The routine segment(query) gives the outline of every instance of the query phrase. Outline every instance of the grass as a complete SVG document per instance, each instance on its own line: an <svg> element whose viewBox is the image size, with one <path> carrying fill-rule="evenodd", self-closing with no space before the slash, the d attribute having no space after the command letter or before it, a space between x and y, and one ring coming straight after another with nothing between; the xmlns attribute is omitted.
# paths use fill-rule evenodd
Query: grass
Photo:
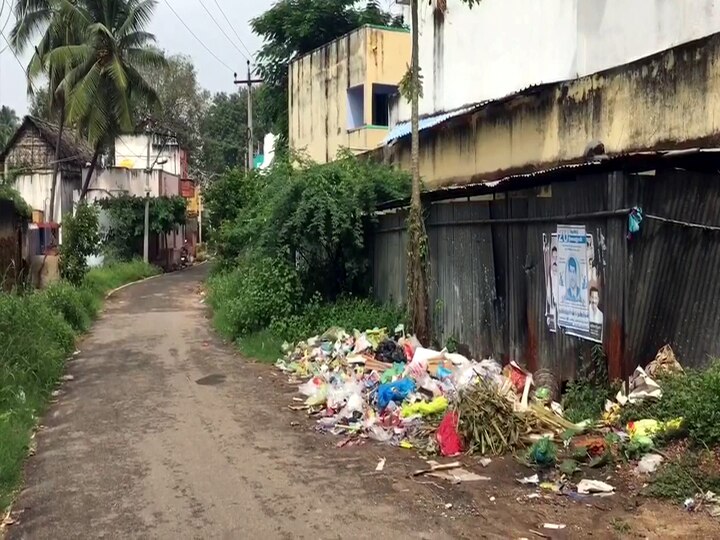
<svg viewBox="0 0 720 540"><path fill-rule="evenodd" d="M644 490L644 494L658 498L669 499L681 503L685 498L709 491L720 492L720 474L716 454L711 450L695 451L686 451L681 455L671 461L664 463L660 468L650 484Z"/></svg>
<svg viewBox="0 0 720 540"><path fill-rule="evenodd" d="M21 481L22 465L27 454L32 429L46 405L51 393L63 371L65 359L73 352L76 337L89 329L101 306L106 292L125 283L156 274L158 269L140 262L127 262L90 270L82 287L76 287L64 282L57 283L44 290L9 294L0 292L0 511L9 505L15 490Z"/></svg>
<svg viewBox="0 0 720 540"><path fill-rule="evenodd" d="M254 359L262 363L275 363L282 355L281 347L283 340L275 335L269 330L264 330L239 338L236 342L242 354L247 357Z"/></svg>
<svg viewBox="0 0 720 540"><path fill-rule="evenodd" d="M150 265L140 260L134 260L130 262L125 262L113 263L109 265L98 268L91 269L85 279L86 286L93 292L104 296L109 291L125 284L158 274L160 271L157 267Z"/></svg>

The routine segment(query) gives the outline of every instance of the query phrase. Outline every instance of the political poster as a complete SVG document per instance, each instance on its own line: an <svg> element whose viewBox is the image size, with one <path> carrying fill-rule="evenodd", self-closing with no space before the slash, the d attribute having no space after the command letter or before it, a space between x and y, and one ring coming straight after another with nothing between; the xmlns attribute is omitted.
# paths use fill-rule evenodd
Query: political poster
<svg viewBox="0 0 720 540"><path fill-rule="evenodd" d="M546 322L550 332L557 332L559 328L567 334L595 342L602 342L604 319L601 309L600 286L597 266L595 262L595 246L593 236L587 233L584 226L558 226L555 234L543 236L543 244L546 296Z"/></svg>

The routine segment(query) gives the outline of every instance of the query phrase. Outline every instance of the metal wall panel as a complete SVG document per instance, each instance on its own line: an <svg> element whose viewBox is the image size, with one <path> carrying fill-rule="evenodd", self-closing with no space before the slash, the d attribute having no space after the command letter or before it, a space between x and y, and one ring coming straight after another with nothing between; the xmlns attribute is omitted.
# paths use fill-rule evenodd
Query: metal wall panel
<svg viewBox="0 0 720 540"><path fill-rule="evenodd" d="M603 343L612 377L628 376L637 365L648 362L662 345L670 342L685 365L699 366L720 353L720 233L644 219L640 236L627 240L627 215L608 215L612 211L638 206L650 214L691 222L720 226L720 176L674 170L648 175L628 175L622 172L580 176L573 180L555 182L539 188L496 195L493 201L433 203L427 213L430 254L431 307L435 334L441 344L451 337L468 346L476 358L493 356L504 361L515 360L533 370L549 368L560 381L576 378L580 358L589 358L594 343L561 333L551 333L547 327L542 235L555 233L559 224L584 225L594 239L604 321ZM404 214L382 216L375 239L374 284L378 300L393 301L405 298L405 235L397 229L404 225ZM518 220L514 222L487 223L506 219ZM401 244L402 258L396 257Z"/></svg>

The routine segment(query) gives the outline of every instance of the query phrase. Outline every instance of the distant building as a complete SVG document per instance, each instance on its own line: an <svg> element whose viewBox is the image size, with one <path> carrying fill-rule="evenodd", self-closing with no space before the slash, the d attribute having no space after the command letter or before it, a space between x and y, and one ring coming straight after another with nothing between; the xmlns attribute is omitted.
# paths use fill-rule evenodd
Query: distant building
<svg viewBox="0 0 720 540"><path fill-rule="evenodd" d="M406 29L379 27L367 25L347 34L293 61L289 69L289 142L292 149L303 151L316 162L325 163L334 159L341 148L347 148L356 154L379 146L388 134L390 104L410 61L410 34Z"/></svg>
<svg viewBox="0 0 720 540"><path fill-rule="evenodd" d="M56 125L31 116L26 116L0 156L0 165L6 178L12 180L15 187L22 197L35 212L34 222L43 222L49 220L50 200L53 181L52 174L59 131ZM93 151L86 142L78 137L74 129L65 129L60 144L58 180L56 186L54 221L61 224L63 216L73 212L73 192L81 190L82 178L82 169L92 158Z"/></svg>

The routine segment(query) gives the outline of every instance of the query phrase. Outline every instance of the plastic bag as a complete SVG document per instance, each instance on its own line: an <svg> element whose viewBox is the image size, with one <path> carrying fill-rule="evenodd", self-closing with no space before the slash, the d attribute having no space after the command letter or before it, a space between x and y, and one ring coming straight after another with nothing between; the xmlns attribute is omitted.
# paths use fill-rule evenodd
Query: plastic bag
<svg viewBox="0 0 720 540"><path fill-rule="evenodd" d="M403 373L406 365L399 363L393 365L393 367L384 371L379 381L384 384L392 381L396 377L400 377Z"/></svg>
<svg viewBox="0 0 720 540"><path fill-rule="evenodd" d="M404 374L406 376L411 376L416 379L422 378L427 374L429 366L429 362L433 360L440 360L444 359L444 351L442 352L420 347L415 350L415 352L412 361L408 364Z"/></svg>
<svg viewBox="0 0 720 540"><path fill-rule="evenodd" d="M390 339L382 341L376 351L376 359L382 362L391 363L403 363L407 362L406 354L402 346Z"/></svg>
<svg viewBox="0 0 720 540"><path fill-rule="evenodd" d="M367 433L369 438L376 441L381 442L388 442L393 436L393 430L387 430L376 424L369 427Z"/></svg>
<svg viewBox="0 0 720 540"><path fill-rule="evenodd" d="M407 417L416 415L427 416L444 412L448 406L448 400L443 396L434 398L431 402L419 402L412 404L405 405L402 407L401 414L402 417Z"/></svg>
<svg viewBox="0 0 720 540"><path fill-rule="evenodd" d="M362 396L359 392L350 395L347 400L347 404L345 406L340 412L339 414L341 418L348 418L352 417L356 413L362 413L364 404Z"/></svg>
<svg viewBox="0 0 720 540"><path fill-rule="evenodd" d="M298 391L303 395L309 397L316 395L321 387L326 383L321 377L313 377L298 387Z"/></svg>
<svg viewBox="0 0 720 540"><path fill-rule="evenodd" d="M380 385L377 392L378 396L378 406L381 411L385 409L391 401L402 402L411 393L415 390L415 382L411 379L405 378L394 382Z"/></svg>
<svg viewBox="0 0 720 540"><path fill-rule="evenodd" d="M457 412L451 411L446 414L440 423L436 432L436 439L440 448L440 451L443 456L453 456L463 452L463 445L462 440L459 435L457 429L459 418Z"/></svg>
<svg viewBox="0 0 720 540"><path fill-rule="evenodd" d="M362 389L362 385L352 380L340 384L332 385L327 392L327 403L329 408L337 409L344 405L352 395L361 395Z"/></svg>
<svg viewBox="0 0 720 540"><path fill-rule="evenodd" d="M320 387L319 387L316 393L308 398L305 402L306 405L311 407L325 403L327 398L328 386L327 384L324 384Z"/></svg>
<svg viewBox="0 0 720 540"><path fill-rule="evenodd" d="M365 333L361 333L357 338L354 345L353 350L354 354L360 354L368 349L372 348L372 344Z"/></svg>

